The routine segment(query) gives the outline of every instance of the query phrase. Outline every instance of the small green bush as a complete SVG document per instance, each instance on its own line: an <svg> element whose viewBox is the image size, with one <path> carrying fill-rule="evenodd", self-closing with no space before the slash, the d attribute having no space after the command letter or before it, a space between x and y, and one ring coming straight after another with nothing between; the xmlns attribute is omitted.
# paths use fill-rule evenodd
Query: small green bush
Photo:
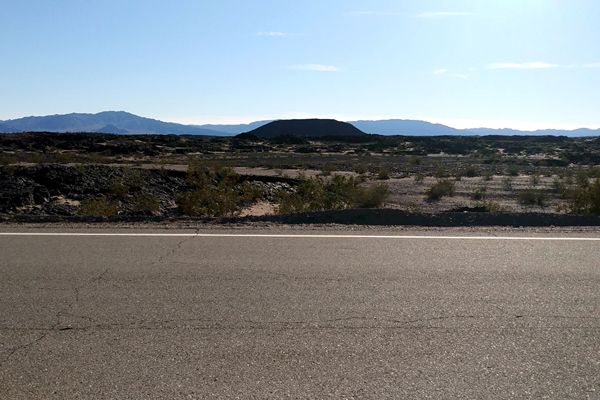
<svg viewBox="0 0 600 400"><path fill-rule="evenodd" d="M419 184L423 182L425 177L424 174L420 173L418 173L414 175L414 182Z"/></svg>
<svg viewBox="0 0 600 400"><path fill-rule="evenodd" d="M573 189L568 192L570 211L574 213L581 214L600 215L600 179L596 179L592 184L581 185Z"/></svg>
<svg viewBox="0 0 600 400"><path fill-rule="evenodd" d="M449 177L450 175L447 169L443 166L439 166L435 174L435 177L439 179L441 179Z"/></svg>
<svg viewBox="0 0 600 400"><path fill-rule="evenodd" d="M519 171L518 167L514 166L510 166L507 170L507 175L510 176L515 177L519 176Z"/></svg>
<svg viewBox="0 0 600 400"><path fill-rule="evenodd" d="M213 217L218 217L228 215L233 215L237 210L239 197L233 188L222 187L222 188L217 187L215 188L200 188L193 191L180 194L177 198L177 203L184 214L190 216Z"/></svg>
<svg viewBox="0 0 600 400"><path fill-rule="evenodd" d="M542 190L530 188L521 192L518 196L518 200L521 205L528 206L533 206L546 207L547 196Z"/></svg>
<svg viewBox="0 0 600 400"><path fill-rule="evenodd" d="M565 171L563 175L564 181L566 185L571 185L574 183L573 174L572 170L569 170L569 169Z"/></svg>
<svg viewBox="0 0 600 400"><path fill-rule="evenodd" d="M479 201L483 200L486 196L487 188L485 187L480 187L476 189L475 189L471 195L471 198L474 200Z"/></svg>
<svg viewBox="0 0 600 400"><path fill-rule="evenodd" d="M232 168L215 165L209 165L198 160L192 160L188 166L187 182L191 186L192 190L181 194L177 196L176 201L180 209L185 215L205 217L217 217L229 215L233 215L238 209L244 199L238 188L240 177Z"/></svg>
<svg viewBox="0 0 600 400"><path fill-rule="evenodd" d="M150 215L154 215L160 211L160 201L157 196L150 193L139 193L134 196L132 200L133 212L137 214Z"/></svg>
<svg viewBox="0 0 600 400"><path fill-rule="evenodd" d="M479 203L481 207L486 208L487 212L494 213L498 213L506 211L504 207L502 207L499 203L492 201L487 201L487 200L480 203Z"/></svg>
<svg viewBox="0 0 600 400"><path fill-rule="evenodd" d="M356 196L355 203L358 208L377 208L382 206L389 196L390 192L388 186L383 184L378 184L371 187L359 190Z"/></svg>
<svg viewBox="0 0 600 400"><path fill-rule="evenodd" d="M80 215L88 216L105 217L109 217L114 216L118 214L119 208L117 203L105 197L97 197L99 198L94 198L83 200L80 205L79 210Z"/></svg>
<svg viewBox="0 0 600 400"><path fill-rule="evenodd" d="M377 177L378 180L389 180L390 178L390 170L387 168L383 168L379 169Z"/></svg>
<svg viewBox="0 0 600 400"><path fill-rule="evenodd" d="M504 178L503 176L502 183L503 189L507 191L512 191L513 189L513 178L509 176L505 176Z"/></svg>
<svg viewBox="0 0 600 400"><path fill-rule="evenodd" d="M581 168L579 169L578 169L575 175L575 181L578 187L586 187L590 184L588 172L585 169Z"/></svg>
<svg viewBox="0 0 600 400"><path fill-rule="evenodd" d="M323 176L329 176L336 170L335 165L334 165L330 163L327 163L323 165L320 175Z"/></svg>
<svg viewBox="0 0 600 400"><path fill-rule="evenodd" d="M360 175L366 174L368 171L368 169L366 165L364 164L359 164L354 167L354 172Z"/></svg>
<svg viewBox="0 0 600 400"><path fill-rule="evenodd" d="M131 168L126 168L124 172L122 183L128 190L132 191L139 190L145 187L149 175L148 171L139 169Z"/></svg>
<svg viewBox="0 0 600 400"><path fill-rule="evenodd" d="M567 187L565 183L560 179L557 177L556 176L553 180L552 185L553 190L557 193L559 194L563 194L567 189Z"/></svg>
<svg viewBox="0 0 600 400"><path fill-rule="evenodd" d="M409 165L415 166L417 165L421 165L422 163L422 158L418 157L411 157L409 160Z"/></svg>
<svg viewBox="0 0 600 400"><path fill-rule="evenodd" d="M124 184L123 179L117 178L113 178L110 185L110 194L114 197L122 200L126 198L128 194L128 189L126 185Z"/></svg>
<svg viewBox="0 0 600 400"><path fill-rule="evenodd" d="M264 189L255 183L245 181L242 184L240 189L241 193L240 193L243 200L247 202L253 202L263 198L264 196Z"/></svg>
<svg viewBox="0 0 600 400"><path fill-rule="evenodd" d="M464 170L463 175L466 177L470 177L470 178L479 176L480 174L480 173L479 169L473 166L469 166Z"/></svg>
<svg viewBox="0 0 600 400"><path fill-rule="evenodd" d="M444 179L440 180L434 184L427 190L426 194L429 201L436 201L440 200L443 196L452 196L455 191L455 187L454 183L448 180Z"/></svg>
<svg viewBox="0 0 600 400"><path fill-rule="evenodd" d="M280 193L279 197L278 212L282 214L324 210L335 210L351 208L372 208L381 206L390 194L387 185L379 184L368 188L364 188L359 185L362 180L352 177L337 175L328 180L320 178L312 178L304 179L293 193L285 192Z"/></svg>

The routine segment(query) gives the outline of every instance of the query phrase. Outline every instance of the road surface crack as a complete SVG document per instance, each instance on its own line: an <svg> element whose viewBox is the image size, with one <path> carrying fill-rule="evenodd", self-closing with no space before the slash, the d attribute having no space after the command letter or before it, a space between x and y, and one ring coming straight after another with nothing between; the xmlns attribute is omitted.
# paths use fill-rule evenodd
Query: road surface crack
<svg viewBox="0 0 600 400"><path fill-rule="evenodd" d="M53 325L51 328L47 329L44 333L40 335L36 338L23 345L17 346L11 349L6 356L0 363L0 367L7 363L14 354L21 350L28 350L32 346L46 338L51 332L57 328L57 325Z"/></svg>
<svg viewBox="0 0 600 400"><path fill-rule="evenodd" d="M17 346L11 349L6 356L0 363L2 365L10 360L13 355L22 350L28 350L30 347L43 340L53 331L62 331L74 329L74 327L70 325L63 325L61 322L62 318L66 316L73 316L71 317L86 319L91 322L96 322L93 318L86 316L81 316L71 313L75 305L79 303L81 290L89 285L102 280L109 273L110 269L106 268L99 274L80 285L74 285L71 289L73 293L73 299L54 315L55 323L48 328L44 329L38 328L30 330L44 331L45 332L33 340L23 345ZM64 291L69 289L60 289ZM2 328L1 330L6 330L6 328Z"/></svg>
<svg viewBox="0 0 600 400"><path fill-rule="evenodd" d="M168 259L176 255L182 248L185 243L197 237L192 235L193 236L188 236L177 242L173 248L166 254L164 254L158 258L158 263L161 264L165 262ZM194 234L197 235L199 232L199 228L194 229Z"/></svg>

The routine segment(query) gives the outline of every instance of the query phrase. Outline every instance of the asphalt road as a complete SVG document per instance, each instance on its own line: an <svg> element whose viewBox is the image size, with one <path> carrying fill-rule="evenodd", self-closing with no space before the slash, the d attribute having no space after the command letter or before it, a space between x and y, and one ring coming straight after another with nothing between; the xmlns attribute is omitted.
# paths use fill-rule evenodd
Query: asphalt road
<svg viewBox="0 0 600 400"><path fill-rule="evenodd" d="M221 399L334 398L338 399L467 398L600 398L600 241L561 240L353 237L36 236L0 236L0 399ZM400 232L406 237L432 234L424 232ZM554 233L544 235L562 238L578 235ZM443 230L434 235L463 236ZM244 234L272 232L244 230Z"/></svg>

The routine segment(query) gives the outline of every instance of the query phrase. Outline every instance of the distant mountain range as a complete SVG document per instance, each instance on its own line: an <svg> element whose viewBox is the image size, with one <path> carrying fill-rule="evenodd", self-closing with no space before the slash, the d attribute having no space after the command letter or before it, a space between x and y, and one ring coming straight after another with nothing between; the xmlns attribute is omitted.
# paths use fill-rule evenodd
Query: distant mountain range
<svg viewBox="0 0 600 400"><path fill-rule="evenodd" d="M203 135L223 135L219 132L199 127L166 122L148 118L140 117L130 113L109 111L95 114L74 113L70 114L33 117L28 117L4 121L0 121L0 132L8 133L15 132L33 132L37 131L58 132L94 132L124 134L180 134Z"/></svg>
<svg viewBox="0 0 600 400"><path fill-rule="evenodd" d="M272 120L265 120L261 121L258 121L246 124L220 124L222 125L215 124L195 125L195 126L203 129L207 129L216 131L226 135L236 135L242 133L251 131L267 124L274 121Z"/></svg>
<svg viewBox="0 0 600 400"><path fill-rule="evenodd" d="M258 121L247 124L219 125L188 125L166 122L142 117L122 111L108 111L95 114L76 113L61 115L39 116L26 117L12 120L0 121L0 133L27 132L45 131L50 132L96 132L122 134L179 134L218 136L230 136L251 131L266 125L274 121ZM356 121L349 121L353 126L366 133L388 135L426 136L449 135L533 135L538 136L547 135L577 137L594 136L600 136L600 130L594 130L585 128L574 130L548 130L528 131L509 129L493 129L487 128L465 129L458 129L443 125L416 120L390 119L392 120Z"/></svg>

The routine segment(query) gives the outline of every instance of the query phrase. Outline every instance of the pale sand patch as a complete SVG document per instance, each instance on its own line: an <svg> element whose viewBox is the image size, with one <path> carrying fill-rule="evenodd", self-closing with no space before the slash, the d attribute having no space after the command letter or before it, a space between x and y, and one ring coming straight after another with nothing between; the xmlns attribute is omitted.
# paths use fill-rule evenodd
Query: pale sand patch
<svg viewBox="0 0 600 400"><path fill-rule="evenodd" d="M274 204L264 201L260 201L242 210L239 215L243 217L248 216L257 216L270 215L274 215L276 210Z"/></svg>

